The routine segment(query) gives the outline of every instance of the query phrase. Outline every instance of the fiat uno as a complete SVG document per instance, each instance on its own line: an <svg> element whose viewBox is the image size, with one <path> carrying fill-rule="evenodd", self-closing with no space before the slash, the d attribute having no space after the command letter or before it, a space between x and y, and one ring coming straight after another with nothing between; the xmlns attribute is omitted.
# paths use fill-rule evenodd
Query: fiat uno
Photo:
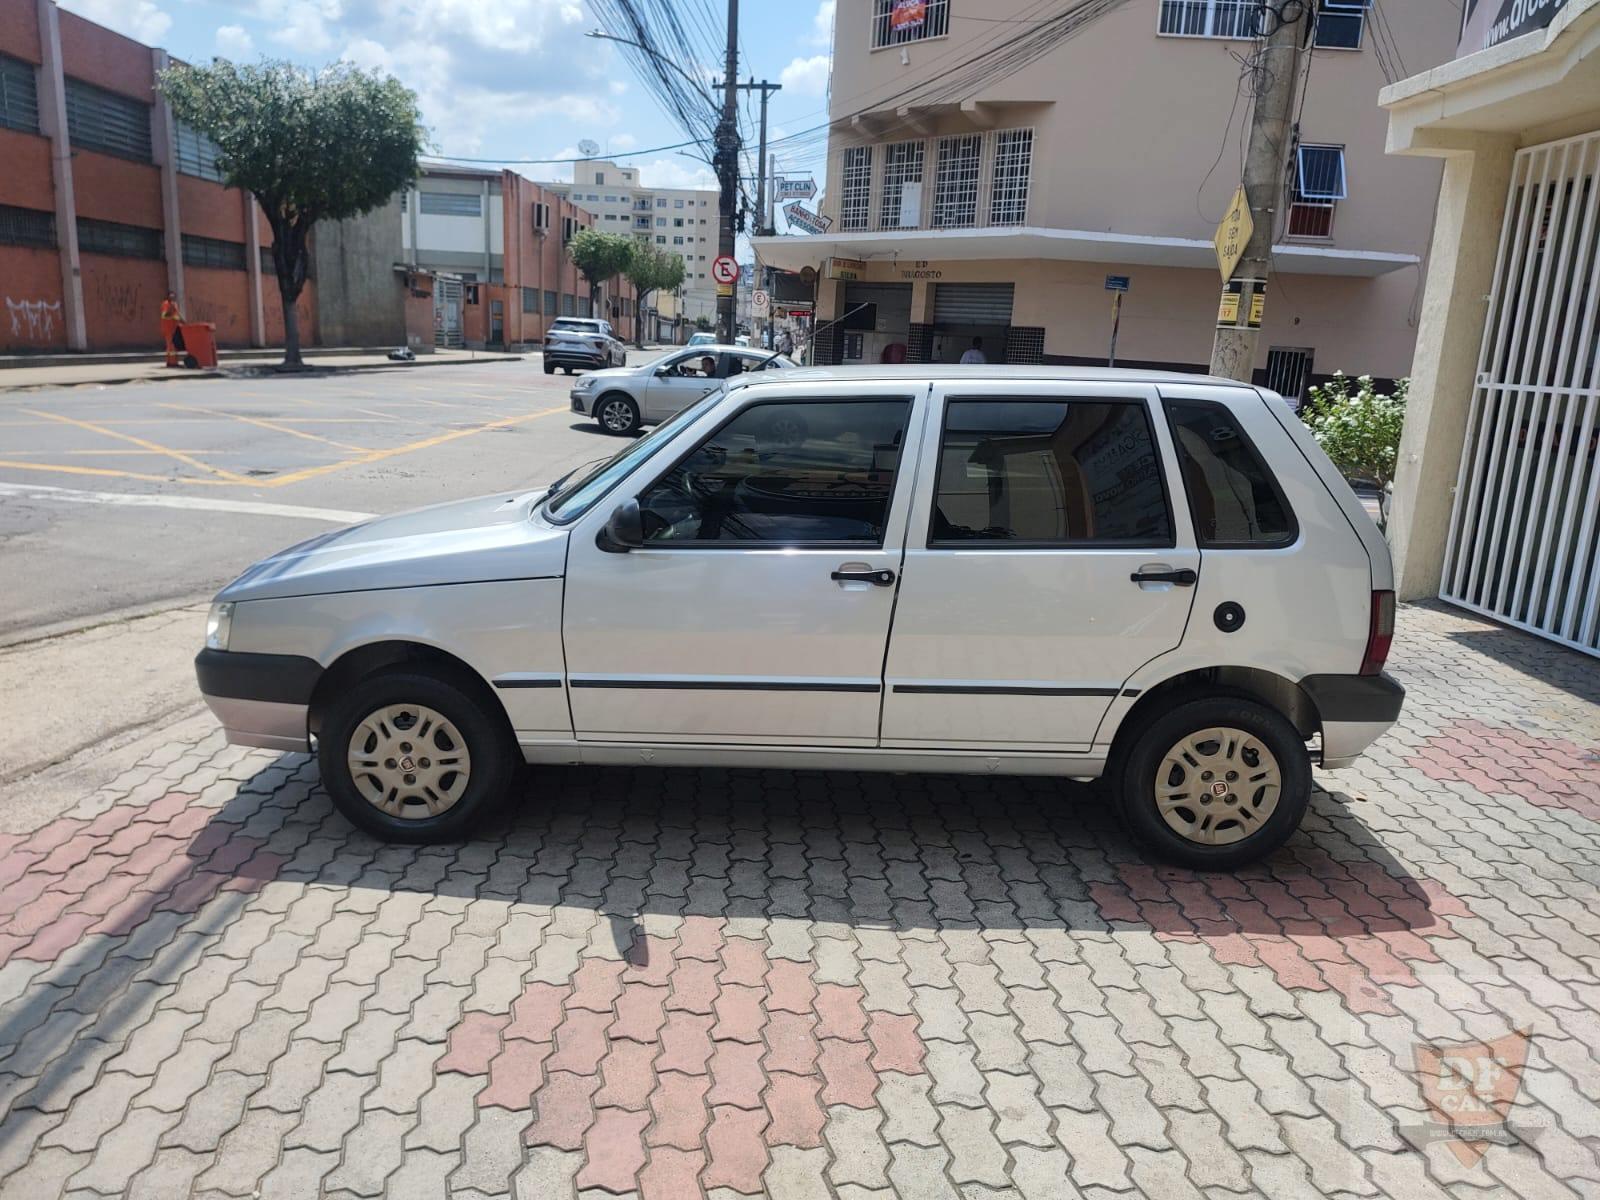
<svg viewBox="0 0 1600 1200"><path fill-rule="evenodd" d="M1171 374L1039 367L926 367L766 372L738 377L600 463L533 490L466 500L378 519L312 539L254 565L216 597L197 669L201 691L233 743L316 753L331 799L354 824L389 840L453 840L510 793L517 762L1034 774L1104 780L1128 829L1159 858L1197 868L1232 869L1272 851L1295 831L1308 805L1312 765L1347 766L1398 718L1404 690L1382 672L1395 621L1391 558L1373 521L1301 423L1276 394L1229 381Z"/></svg>

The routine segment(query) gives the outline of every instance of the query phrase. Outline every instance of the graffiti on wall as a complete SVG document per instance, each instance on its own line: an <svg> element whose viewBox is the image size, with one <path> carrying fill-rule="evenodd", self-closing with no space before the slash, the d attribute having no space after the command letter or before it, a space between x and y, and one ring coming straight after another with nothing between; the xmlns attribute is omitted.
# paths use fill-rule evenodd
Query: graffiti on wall
<svg viewBox="0 0 1600 1200"><path fill-rule="evenodd" d="M12 337L25 340L45 342L54 340L55 330L61 318L62 306L60 301L26 300L15 300L8 296L4 299Z"/></svg>
<svg viewBox="0 0 1600 1200"><path fill-rule="evenodd" d="M98 310L125 321L135 321L145 314L143 299L143 288L141 284L115 280L96 274L94 284L95 298Z"/></svg>

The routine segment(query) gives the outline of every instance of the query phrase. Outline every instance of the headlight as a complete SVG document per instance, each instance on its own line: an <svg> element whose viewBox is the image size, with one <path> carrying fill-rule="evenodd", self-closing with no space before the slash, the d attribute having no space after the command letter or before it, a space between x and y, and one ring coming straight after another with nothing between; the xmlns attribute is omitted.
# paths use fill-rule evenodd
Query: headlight
<svg viewBox="0 0 1600 1200"><path fill-rule="evenodd" d="M230 602L213 603L209 611L206 625L205 644L206 648L222 651L228 650L231 630L231 621L234 605Z"/></svg>
<svg viewBox="0 0 1600 1200"><path fill-rule="evenodd" d="M596 378L592 376L587 375L579 378L574 385L574 390L583 391L593 388L597 382Z"/></svg>

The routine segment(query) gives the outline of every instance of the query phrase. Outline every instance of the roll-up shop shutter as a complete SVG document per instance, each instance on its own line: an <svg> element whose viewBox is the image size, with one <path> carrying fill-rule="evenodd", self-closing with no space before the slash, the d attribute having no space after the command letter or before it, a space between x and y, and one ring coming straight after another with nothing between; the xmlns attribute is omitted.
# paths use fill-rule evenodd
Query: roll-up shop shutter
<svg viewBox="0 0 1600 1200"><path fill-rule="evenodd" d="M976 326L1009 326L1012 318L1014 283L938 283L935 292L935 323L940 324Z"/></svg>

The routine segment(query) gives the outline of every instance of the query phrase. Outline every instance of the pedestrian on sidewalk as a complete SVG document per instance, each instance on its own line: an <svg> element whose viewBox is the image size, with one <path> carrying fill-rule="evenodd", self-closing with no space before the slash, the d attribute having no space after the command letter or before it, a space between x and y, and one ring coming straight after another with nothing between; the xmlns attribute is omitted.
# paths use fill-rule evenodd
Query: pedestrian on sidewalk
<svg viewBox="0 0 1600 1200"><path fill-rule="evenodd" d="M160 310L160 322L165 348L165 367L174 368L181 366L179 354L184 349L180 327L183 318L179 308L175 292L169 291L164 298Z"/></svg>

